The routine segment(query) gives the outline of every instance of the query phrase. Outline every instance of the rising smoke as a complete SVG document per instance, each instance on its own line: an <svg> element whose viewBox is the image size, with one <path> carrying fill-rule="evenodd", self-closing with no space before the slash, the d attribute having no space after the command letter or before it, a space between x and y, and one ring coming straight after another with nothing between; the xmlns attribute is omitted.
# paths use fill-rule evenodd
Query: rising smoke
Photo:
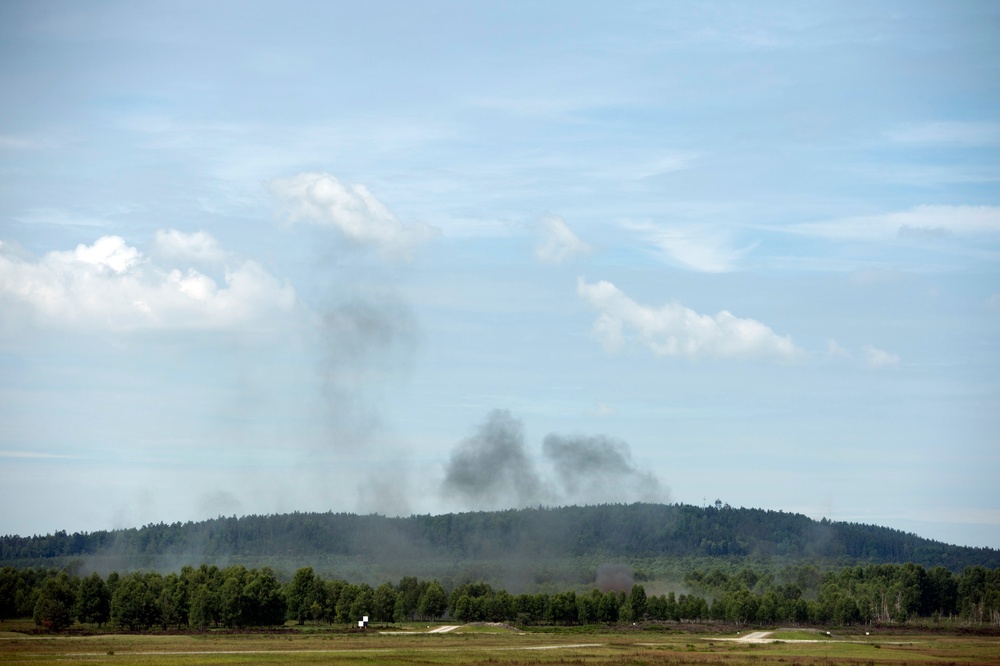
<svg viewBox="0 0 1000 666"><path fill-rule="evenodd" d="M557 478L561 484L566 500L598 501L623 501L634 500L661 501L662 495L659 481L651 472L638 470L632 462L628 444L601 435L593 436L566 436L550 434L543 441L543 453L552 464Z"/></svg>
<svg viewBox="0 0 1000 666"><path fill-rule="evenodd" d="M338 305L329 309L322 315L321 332L325 347L325 363L323 367L323 388L331 421L335 431L334 443L353 444L378 425L377 413L366 400L371 389L407 363L415 347L417 326L411 310L405 304L387 299L356 300Z"/></svg>
<svg viewBox="0 0 1000 666"><path fill-rule="evenodd" d="M597 567L595 581L595 587L605 593L612 591L617 592L623 591L628 592L632 587L634 580L631 568L625 564L603 564Z"/></svg>
<svg viewBox="0 0 1000 666"><path fill-rule="evenodd" d="M514 505L521 507L541 501L543 495L541 482L525 451L523 425L506 410L494 410L473 436L462 441L451 454L442 488L445 497L456 499L474 508L489 508Z"/></svg>
<svg viewBox="0 0 1000 666"><path fill-rule="evenodd" d="M518 508L540 503L587 503L649 501L668 501L667 493L653 473L641 470L632 462L628 444L602 435L593 436L549 434L543 441L542 452L552 470L548 475L539 472L526 450L523 424L506 410L494 410L473 436L461 441L452 452L441 488L444 498L462 503L463 507L477 509Z"/></svg>

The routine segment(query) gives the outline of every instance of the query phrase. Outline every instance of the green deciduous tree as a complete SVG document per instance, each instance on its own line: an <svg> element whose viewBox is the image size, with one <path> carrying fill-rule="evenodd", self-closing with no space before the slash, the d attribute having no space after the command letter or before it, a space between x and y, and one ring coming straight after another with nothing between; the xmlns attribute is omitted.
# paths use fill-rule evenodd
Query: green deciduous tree
<svg viewBox="0 0 1000 666"><path fill-rule="evenodd" d="M54 631L60 631L73 623L73 614L76 598L76 592L73 583L67 574L64 572L55 577L46 579L42 585L35 605L33 615L35 623Z"/></svg>
<svg viewBox="0 0 1000 666"><path fill-rule="evenodd" d="M297 570L286 592L286 600L288 617L301 625L312 618L311 608L316 599L317 586L322 584L316 577L312 567L304 567Z"/></svg>
<svg viewBox="0 0 1000 666"><path fill-rule="evenodd" d="M428 619L436 619L442 616L447 609L447 598L443 588L439 582L435 580L430 582L423 594L421 596L418 603L418 614L422 617Z"/></svg>
<svg viewBox="0 0 1000 666"><path fill-rule="evenodd" d="M81 622L102 625L110 619L111 596L110 591L105 581L96 572L91 575L80 580L77 597L76 610L77 619Z"/></svg>
<svg viewBox="0 0 1000 666"><path fill-rule="evenodd" d="M374 592L372 601L371 618L373 622L387 623L393 621L396 602L396 592L391 583L383 583L376 588Z"/></svg>
<svg viewBox="0 0 1000 666"><path fill-rule="evenodd" d="M123 628L131 630L146 629L160 622L160 608L158 602L158 574L149 574L133 573L121 578L118 582L112 595L111 606L111 618L114 623Z"/></svg>

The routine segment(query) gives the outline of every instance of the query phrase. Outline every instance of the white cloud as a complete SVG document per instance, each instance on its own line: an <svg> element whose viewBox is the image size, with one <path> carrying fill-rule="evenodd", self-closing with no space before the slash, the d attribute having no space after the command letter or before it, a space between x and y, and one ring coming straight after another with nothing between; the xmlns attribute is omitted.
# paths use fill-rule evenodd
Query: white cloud
<svg viewBox="0 0 1000 666"><path fill-rule="evenodd" d="M962 147L993 146L1000 144L1000 123L984 122L939 121L904 125L885 134L892 141L906 144L956 146Z"/></svg>
<svg viewBox="0 0 1000 666"><path fill-rule="evenodd" d="M827 344L827 353L831 356L846 359L852 359L853 357L851 353L834 340L830 339Z"/></svg>
<svg viewBox="0 0 1000 666"><path fill-rule="evenodd" d="M375 247L384 258L410 258L418 246L441 233L437 228L421 223L406 225L397 220L390 210L363 185L345 185L328 173L303 173L287 179L274 179L269 185L272 193L288 205L287 218L290 222L303 222L336 229L354 244Z"/></svg>
<svg viewBox="0 0 1000 666"><path fill-rule="evenodd" d="M875 368L899 366L900 362L900 357L896 354L880 349L870 345L865 345L863 348L866 364L870 367Z"/></svg>
<svg viewBox="0 0 1000 666"><path fill-rule="evenodd" d="M593 250L588 244L580 239L569 227L562 218L555 216L544 216L541 221L543 237L540 243L536 246L535 253L539 260L548 263L559 263L590 254Z"/></svg>
<svg viewBox="0 0 1000 666"><path fill-rule="evenodd" d="M884 241L900 238L915 238L932 239L953 236L969 236L1000 235L1000 206L918 206L909 210L878 215L851 217L822 222L798 224L785 227L785 231L836 240Z"/></svg>
<svg viewBox="0 0 1000 666"><path fill-rule="evenodd" d="M618 416L618 410L613 406L608 405L604 403L597 403L590 412L591 415L601 417Z"/></svg>
<svg viewBox="0 0 1000 666"><path fill-rule="evenodd" d="M696 271L714 273L728 272L736 269L741 258L756 245L739 248L734 247L730 232L710 226L658 225L646 222L624 221L620 223L627 229L641 232L647 240L657 246L672 264Z"/></svg>
<svg viewBox="0 0 1000 666"><path fill-rule="evenodd" d="M226 254L219 245L216 239L204 231L186 233L173 229L157 231L154 239L157 250L167 258L180 261L186 261L209 264L219 264L225 260Z"/></svg>
<svg viewBox="0 0 1000 666"><path fill-rule="evenodd" d="M779 336L767 326L753 319L741 319L723 310L714 316L702 315L678 303L671 303L657 308L638 304L607 280L589 284L582 278L578 278L578 294L600 313L594 327L594 333L606 350L614 352L623 348L633 336L657 356L712 357L769 357L790 360L800 357L802 353L787 336Z"/></svg>
<svg viewBox="0 0 1000 666"><path fill-rule="evenodd" d="M5 251L6 245L0 245L0 300L27 308L41 325L60 327L120 331L147 329L228 329L244 327L271 328L283 318L274 316L286 313L295 307L296 299L293 289L277 280L254 261L243 260L225 269L221 286L211 277L183 264L158 265L117 236L103 236L90 245L81 244L73 251L53 251L36 260ZM182 245L220 250L209 235L166 233L157 235L157 240L172 239Z"/></svg>

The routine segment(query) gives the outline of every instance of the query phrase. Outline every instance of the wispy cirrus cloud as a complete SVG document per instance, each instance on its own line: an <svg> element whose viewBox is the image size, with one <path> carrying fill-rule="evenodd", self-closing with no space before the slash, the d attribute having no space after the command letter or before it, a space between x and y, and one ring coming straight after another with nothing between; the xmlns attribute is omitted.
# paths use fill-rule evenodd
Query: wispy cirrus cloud
<svg viewBox="0 0 1000 666"><path fill-rule="evenodd" d="M591 246L577 236L560 216L548 215L541 219L542 238L535 249L535 255L538 260L547 263L560 263L588 255L593 251Z"/></svg>
<svg viewBox="0 0 1000 666"><path fill-rule="evenodd" d="M53 460L59 459L76 460L81 459L81 456L33 451L0 450L0 458L22 459Z"/></svg>
<svg viewBox="0 0 1000 666"><path fill-rule="evenodd" d="M287 206L286 217L289 222L298 222L336 229L348 240L356 245L374 247L384 259L409 259L420 245L441 233L437 228L423 223L404 224L377 198L364 185L356 184L346 185L328 173L302 173L290 178L271 180L269 190Z"/></svg>
<svg viewBox="0 0 1000 666"><path fill-rule="evenodd" d="M736 248L731 231L722 228L706 225L661 225L648 222L622 221L621 225L626 229L637 232L648 242L655 246L669 262L680 267L700 272L717 273L729 272L737 269L743 256L754 249L756 244Z"/></svg>
<svg viewBox="0 0 1000 666"><path fill-rule="evenodd" d="M885 133L891 141L904 144L963 147L992 146L1000 145L1000 123L968 121L932 121L934 122L914 123L899 126Z"/></svg>
<svg viewBox="0 0 1000 666"><path fill-rule="evenodd" d="M845 348L839 344L836 340L830 339L827 343L827 354L832 357L848 360L852 359L853 355Z"/></svg>
<svg viewBox="0 0 1000 666"><path fill-rule="evenodd" d="M880 349L870 345L865 345L863 348L866 363L869 367L874 368L895 367L900 365L901 359L897 354Z"/></svg>
<svg viewBox="0 0 1000 666"><path fill-rule="evenodd" d="M835 240L872 241L887 241L902 238L932 239L953 236L1000 236L1000 206L938 206L922 205L907 210L875 215L849 217L820 222L793 224L779 229L787 232Z"/></svg>
<svg viewBox="0 0 1000 666"><path fill-rule="evenodd" d="M768 357L787 361L799 359L805 353L794 345L790 337L778 335L766 325L753 319L739 318L727 311L721 311L713 316L700 314L678 303L670 303L657 307L643 305L636 302L610 282L602 281L592 284L580 277L577 286L578 295L600 313L594 325L594 333L606 350L616 352L634 340L658 356L737 358Z"/></svg>

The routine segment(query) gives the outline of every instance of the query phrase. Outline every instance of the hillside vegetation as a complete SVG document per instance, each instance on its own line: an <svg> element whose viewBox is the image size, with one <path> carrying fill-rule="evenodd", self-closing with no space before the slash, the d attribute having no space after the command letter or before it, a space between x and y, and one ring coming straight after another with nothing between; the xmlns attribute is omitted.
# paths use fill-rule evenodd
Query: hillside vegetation
<svg viewBox="0 0 1000 666"><path fill-rule="evenodd" d="M867 563L914 563L927 567L942 566L957 572L973 564L995 569L1000 563L1000 550L952 546L888 528L861 524L814 520L799 514L756 509L636 503L629 505L578 506L401 517L339 513L301 513L219 518L198 522L147 525L141 528L83 533L0 537L0 566L64 566L74 561L84 561L88 569L100 571L143 569L174 571L185 565L244 563L249 566L270 566L289 573L306 565L366 580L406 575L439 576L465 568L469 578L509 581L515 569L538 583L545 579L591 581L595 566L603 562L627 562L653 568L681 559L690 564L768 562L843 565Z"/></svg>

